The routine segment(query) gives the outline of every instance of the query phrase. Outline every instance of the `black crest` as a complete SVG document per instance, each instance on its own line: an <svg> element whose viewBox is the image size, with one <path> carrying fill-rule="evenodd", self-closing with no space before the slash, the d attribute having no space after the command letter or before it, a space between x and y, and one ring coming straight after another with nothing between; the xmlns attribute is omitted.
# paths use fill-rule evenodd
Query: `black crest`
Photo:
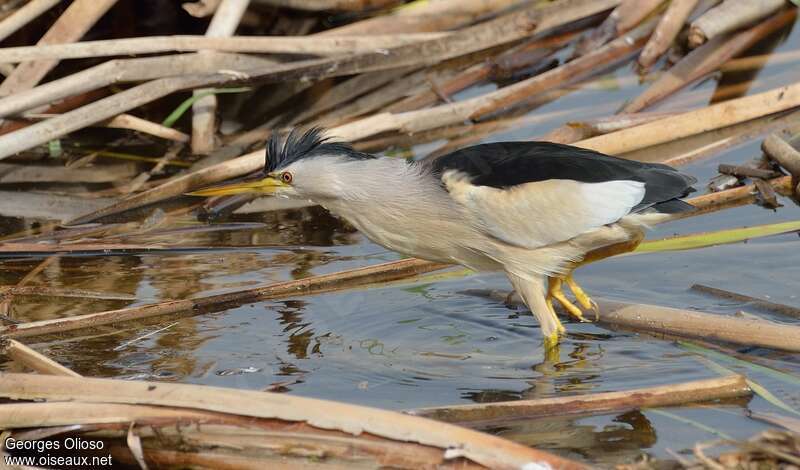
<svg viewBox="0 0 800 470"><path fill-rule="evenodd" d="M264 172L269 173L285 167L298 160L324 155L339 155L354 159L362 160L376 158L373 155L356 151L348 142L333 142L328 138L324 136L325 130L320 127L313 127L303 133L294 128L284 138L276 132L272 134L267 144Z"/></svg>

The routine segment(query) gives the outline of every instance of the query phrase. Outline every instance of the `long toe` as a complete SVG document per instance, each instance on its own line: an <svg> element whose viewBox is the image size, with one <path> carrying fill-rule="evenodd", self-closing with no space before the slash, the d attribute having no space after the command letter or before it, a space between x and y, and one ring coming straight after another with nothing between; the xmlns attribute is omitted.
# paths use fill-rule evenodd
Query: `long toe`
<svg viewBox="0 0 800 470"><path fill-rule="evenodd" d="M553 299L557 300L565 309L568 313L577 319L582 322L588 322L584 316L583 311L571 302L564 294L562 288L562 280L558 278L551 278L550 280L548 292L548 300Z"/></svg>
<svg viewBox="0 0 800 470"><path fill-rule="evenodd" d="M595 321L599 321L599 308L597 303L590 297L586 293L576 282L570 273L564 280L567 284L578 302L584 310L590 310L594 313Z"/></svg>

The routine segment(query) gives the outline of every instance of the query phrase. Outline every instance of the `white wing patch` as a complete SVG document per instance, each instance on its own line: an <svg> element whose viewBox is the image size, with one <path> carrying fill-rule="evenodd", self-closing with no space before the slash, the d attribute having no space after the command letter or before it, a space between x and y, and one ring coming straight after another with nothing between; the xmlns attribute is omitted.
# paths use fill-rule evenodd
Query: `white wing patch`
<svg viewBox="0 0 800 470"><path fill-rule="evenodd" d="M623 217L645 197L645 183L625 180L596 183L585 183L564 179L527 183L506 189L472 185L465 174L452 170L444 173L442 178L451 196L467 210L480 230L510 244L533 249L568 240L579 235L615 222Z"/></svg>

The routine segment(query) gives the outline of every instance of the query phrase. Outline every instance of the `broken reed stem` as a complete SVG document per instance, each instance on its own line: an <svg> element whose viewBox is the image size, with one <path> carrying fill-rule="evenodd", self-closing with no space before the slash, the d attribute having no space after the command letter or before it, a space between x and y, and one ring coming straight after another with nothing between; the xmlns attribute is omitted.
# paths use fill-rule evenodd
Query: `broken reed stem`
<svg viewBox="0 0 800 470"><path fill-rule="evenodd" d="M752 394L743 375L731 375L724 377L615 392L587 394L571 397L564 397L436 407L415 409L406 413L440 421L454 423L471 427L486 427L496 423L556 416L565 416L616 413L635 409L674 406L705 401L746 396Z"/></svg>
<svg viewBox="0 0 800 470"><path fill-rule="evenodd" d="M642 51L638 59L638 65L643 70L650 68L669 48L672 45L689 16L698 4L699 0L671 0L666 12L662 16L650 39Z"/></svg>
<svg viewBox="0 0 800 470"><path fill-rule="evenodd" d="M72 59L170 52L188 52L209 51L239 53L321 55L340 55L345 51L351 54L371 52L445 37L453 33L423 33L392 35L348 36L241 36L231 37L233 31L227 36L204 36L188 35L160 36L90 41L85 41L74 43L37 46L25 46L0 48L0 63L16 63L23 60Z"/></svg>
<svg viewBox="0 0 800 470"><path fill-rule="evenodd" d="M211 93L212 89L198 89L193 92L194 97L199 98L192 105L192 125L191 148L193 154L206 155L212 152L216 145L215 136L216 138L217 120L216 116L218 99L215 94ZM206 33L207 38L224 38L234 34L251 0L223 0L213 16Z"/></svg>
<svg viewBox="0 0 800 470"><path fill-rule="evenodd" d="M186 134L175 129L169 128L160 124L145 120L129 114L120 114L103 124L105 127L132 130L162 138L168 140L179 142L188 142L190 137Z"/></svg>
<svg viewBox="0 0 800 470"><path fill-rule="evenodd" d="M692 51L662 75L638 96L630 102L623 108L623 112L631 113L640 111L662 100L699 79L718 69L726 62L750 48L765 37L793 21L797 15L795 9L788 9L771 18L730 38L721 36Z"/></svg>
<svg viewBox="0 0 800 470"><path fill-rule="evenodd" d="M699 215L735 205L740 205L755 202L757 191L755 184L751 184L722 191L707 194L688 199L687 202L691 203L697 210L691 213L693 215ZM792 177L788 176L784 176L767 181L777 192L787 193L791 192L791 187Z"/></svg>
<svg viewBox="0 0 800 470"><path fill-rule="evenodd" d="M0 337L0 352L15 361L39 373L44 374L71 377L80 377L82 376L15 340L6 338Z"/></svg>
<svg viewBox="0 0 800 470"><path fill-rule="evenodd" d="M718 167L718 173L725 175L730 175L742 178L751 178L770 179L782 176L782 174L772 170L768 170L741 165L720 164Z"/></svg>
<svg viewBox="0 0 800 470"><path fill-rule="evenodd" d="M800 178L800 152L785 140L782 137L780 133L770 133L762 144L762 148L763 152L787 171L795 178Z"/></svg>
<svg viewBox="0 0 800 470"><path fill-rule="evenodd" d="M726 0L718 6L709 10L690 24L688 40L689 46L693 48L697 47L709 40L728 32L733 31L770 15L787 5L786 0Z"/></svg>

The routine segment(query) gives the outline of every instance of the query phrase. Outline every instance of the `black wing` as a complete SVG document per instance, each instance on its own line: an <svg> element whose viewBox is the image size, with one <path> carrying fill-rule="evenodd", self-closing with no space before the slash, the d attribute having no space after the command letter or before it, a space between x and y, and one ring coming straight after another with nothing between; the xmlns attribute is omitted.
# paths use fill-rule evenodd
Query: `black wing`
<svg viewBox="0 0 800 470"><path fill-rule="evenodd" d="M483 144L464 148L438 158L430 163L432 170L440 175L449 170L457 170L468 175L473 185L506 188L526 183L555 179L573 180L585 183L596 183L623 180L631 180L645 183L645 195L643 200L633 208L632 213L652 208L662 212L671 213L691 210L692 206L678 199L694 191L693 185L697 180L691 176L683 174L671 167L661 164L644 163L610 156L594 151L557 143L521 141Z"/></svg>

